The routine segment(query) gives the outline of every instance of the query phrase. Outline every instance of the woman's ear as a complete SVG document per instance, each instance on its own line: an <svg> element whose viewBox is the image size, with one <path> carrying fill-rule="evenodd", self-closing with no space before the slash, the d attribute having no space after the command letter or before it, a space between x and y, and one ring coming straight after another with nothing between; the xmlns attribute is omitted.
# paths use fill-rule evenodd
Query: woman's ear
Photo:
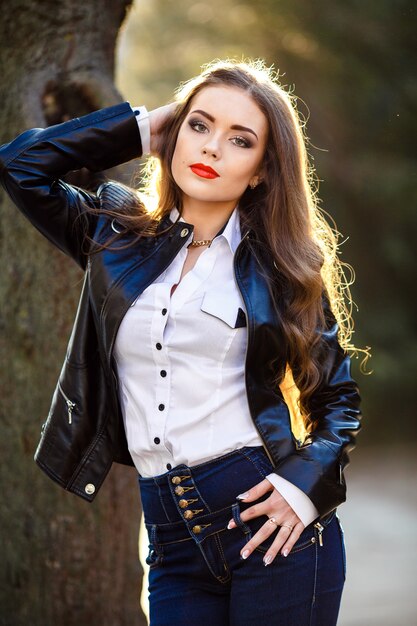
<svg viewBox="0 0 417 626"><path fill-rule="evenodd" d="M264 181L266 177L266 174L265 159L262 164L256 174L256 175L258 179L258 184L259 184Z"/></svg>
<svg viewBox="0 0 417 626"><path fill-rule="evenodd" d="M263 178L261 173L257 173L259 174L254 175L249 182L249 187L252 189L254 189L262 182Z"/></svg>

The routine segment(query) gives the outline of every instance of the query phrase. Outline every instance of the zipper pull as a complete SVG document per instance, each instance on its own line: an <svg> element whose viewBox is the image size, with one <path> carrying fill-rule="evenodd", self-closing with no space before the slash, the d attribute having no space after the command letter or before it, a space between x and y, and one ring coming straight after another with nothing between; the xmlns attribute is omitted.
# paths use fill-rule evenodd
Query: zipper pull
<svg viewBox="0 0 417 626"><path fill-rule="evenodd" d="M72 424L72 413L75 407L75 403L72 402L68 400L66 400L68 412L68 423L71 424Z"/></svg>
<svg viewBox="0 0 417 626"><path fill-rule="evenodd" d="M323 539L322 535L324 528L318 521L314 526L318 531L319 544L322 548L323 546Z"/></svg>
<svg viewBox="0 0 417 626"><path fill-rule="evenodd" d="M68 416L68 423L72 425L72 413L74 409L77 405L69 399L62 388L60 381L58 381L58 386L59 390L62 395L63 399L64 399L67 406Z"/></svg>

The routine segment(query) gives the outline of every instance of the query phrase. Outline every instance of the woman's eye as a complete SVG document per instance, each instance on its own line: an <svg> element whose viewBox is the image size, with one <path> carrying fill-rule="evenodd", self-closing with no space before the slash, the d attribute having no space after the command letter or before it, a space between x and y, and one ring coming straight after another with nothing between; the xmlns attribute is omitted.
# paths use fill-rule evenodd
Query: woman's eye
<svg viewBox="0 0 417 626"><path fill-rule="evenodd" d="M194 130L201 133L206 131L207 129L206 125L202 122L197 120L191 120L189 123L189 124L193 130Z"/></svg>
<svg viewBox="0 0 417 626"><path fill-rule="evenodd" d="M189 120L189 125L193 130L199 133L204 133L209 131L207 125L203 122L199 120ZM236 136L230 139L233 144L239 147L246 148L250 148L252 145L250 141L244 137L240 136Z"/></svg>
<svg viewBox="0 0 417 626"><path fill-rule="evenodd" d="M233 141L238 147L249 148L251 147L251 142L245 138L240 136L238 136L233 138Z"/></svg>

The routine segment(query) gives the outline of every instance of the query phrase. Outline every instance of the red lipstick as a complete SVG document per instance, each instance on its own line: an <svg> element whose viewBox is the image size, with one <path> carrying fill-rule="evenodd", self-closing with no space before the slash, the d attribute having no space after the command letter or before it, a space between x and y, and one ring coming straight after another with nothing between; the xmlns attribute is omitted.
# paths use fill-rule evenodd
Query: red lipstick
<svg viewBox="0 0 417 626"><path fill-rule="evenodd" d="M219 177L219 174L212 168L201 163L198 163L190 165L190 169L197 175L203 178L209 179L213 179Z"/></svg>

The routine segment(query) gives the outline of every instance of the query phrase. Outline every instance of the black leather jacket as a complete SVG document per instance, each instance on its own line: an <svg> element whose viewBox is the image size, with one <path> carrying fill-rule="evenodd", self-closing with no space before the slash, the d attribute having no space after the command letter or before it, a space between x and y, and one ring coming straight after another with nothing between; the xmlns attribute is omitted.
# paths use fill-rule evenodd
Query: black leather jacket
<svg viewBox="0 0 417 626"><path fill-rule="evenodd" d="M115 252L107 250L90 256L83 251L85 233L103 240L112 233L112 221L102 214L95 216L83 210L83 203L98 207L121 207L128 193L124 187L114 182L104 183L95 195L63 182L60 178L68 172L85 166L92 171L101 171L140 156L141 142L136 119L127 101L45 129L30 129L0 148L0 174L2 184L18 208L51 242L75 260L86 272L79 304L65 359L34 459L46 473L63 487L89 501L93 500L114 461L132 465L123 428L112 351L119 324L132 302L173 260L193 226L183 222L175 224L167 233L155 238L145 237L135 246ZM247 395L252 418L277 473L297 486L308 495L323 517L345 500L346 492L343 471L360 425L359 396L356 384L350 374L350 360L337 343L337 324L328 308L327 313L329 322L323 340L327 346L325 368L329 373L313 396L312 415L316 428L305 444L301 446L292 435L289 412L281 393L271 382L271 361L284 365L286 352L279 316L272 304L269 288L251 252L251 232L245 232L234 258L235 277L245 303L247 313L248 343L245 372ZM171 223L168 217L161 224L161 229Z"/></svg>

